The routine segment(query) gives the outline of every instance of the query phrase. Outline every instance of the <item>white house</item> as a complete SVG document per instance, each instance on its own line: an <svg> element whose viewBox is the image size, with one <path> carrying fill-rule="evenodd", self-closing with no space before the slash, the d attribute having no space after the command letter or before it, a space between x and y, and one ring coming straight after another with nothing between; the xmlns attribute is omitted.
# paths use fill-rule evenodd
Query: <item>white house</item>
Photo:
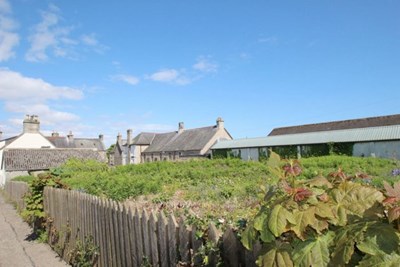
<svg viewBox="0 0 400 267"><path fill-rule="evenodd" d="M27 175L32 172L47 170L60 165L70 158L93 159L101 161L106 161L105 150L101 134L98 139L93 139L73 138L72 132L66 137L61 137L57 134L53 134L51 137L47 137L40 133L40 122L38 116L34 115L27 115L23 122L23 131L20 135L1 140L1 131L0 135L0 188L4 185L6 181L20 175Z"/></svg>

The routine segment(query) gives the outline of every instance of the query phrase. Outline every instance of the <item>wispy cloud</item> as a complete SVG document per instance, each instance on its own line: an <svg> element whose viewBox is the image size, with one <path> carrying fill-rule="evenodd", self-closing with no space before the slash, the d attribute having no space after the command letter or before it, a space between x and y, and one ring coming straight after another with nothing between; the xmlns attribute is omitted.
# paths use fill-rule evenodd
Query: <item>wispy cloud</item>
<svg viewBox="0 0 400 267"><path fill-rule="evenodd" d="M131 85L137 85L140 81L140 79L136 77L131 75L119 74L117 75L113 75L111 78L116 81L121 81L127 83Z"/></svg>
<svg viewBox="0 0 400 267"><path fill-rule="evenodd" d="M0 100L4 102L5 110L12 113L25 114L35 114L39 115L43 118L43 122L49 124L63 123L80 120L78 116L72 113L55 110L46 102L49 100L59 100L63 99L78 100L83 98L83 94L81 90L76 89L64 86L56 86L37 78L26 77L19 73L6 69L0 69Z"/></svg>
<svg viewBox="0 0 400 267"><path fill-rule="evenodd" d="M183 72L184 71L179 71L175 69L162 69L148 76L148 79L158 82L162 82L180 85L185 85L190 83L191 79L185 76Z"/></svg>
<svg viewBox="0 0 400 267"><path fill-rule="evenodd" d="M179 75L179 73L177 70L173 69L163 69L165 70L161 70L150 75L150 79L154 81L165 82L171 82L177 79Z"/></svg>
<svg viewBox="0 0 400 267"><path fill-rule="evenodd" d="M14 47L19 44L19 35L15 32L14 32L17 27L17 24L15 20L11 18L11 6L7 0L0 0L0 62L9 60L15 56Z"/></svg>
<svg viewBox="0 0 400 267"><path fill-rule="evenodd" d="M262 43L267 44L274 45L278 43L278 38L274 36L271 36L267 37L261 37L258 39L258 43Z"/></svg>
<svg viewBox="0 0 400 267"><path fill-rule="evenodd" d="M99 42L94 33L88 34L82 34L80 38L72 36L74 28L73 26L66 26L62 25L64 21L61 15L61 10L56 6L51 3L46 11L41 11L41 21L33 27L32 32L28 39L30 43L30 47L25 56L27 61L36 62L40 62L47 61L51 55L64 58L73 59L79 59L78 48L87 47L96 52L102 53L108 48Z"/></svg>
<svg viewBox="0 0 400 267"><path fill-rule="evenodd" d="M193 68L194 69L201 72L217 72L218 68L218 64L216 62L212 61L211 57L206 57L202 56L198 58L196 63L192 66Z"/></svg>
<svg viewBox="0 0 400 267"><path fill-rule="evenodd" d="M96 52L101 54L105 52L108 48L108 47L104 45L99 42L97 37L96 34L92 33L90 34L86 34L82 35L80 39L83 44L90 47Z"/></svg>
<svg viewBox="0 0 400 267"><path fill-rule="evenodd" d="M59 8L54 5L49 5L48 11L41 11L41 22L34 27L33 32L29 38L31 46L26 55L26 60L35 62L48 60L48 50L52 50L55 56L65 57L68 54L66 48L62 45L68 45L72 43L70 38L68 37L72 28L70 27L63 27L59 26L60 16L60 12ZM64 44L63 40L70 40L65 43Z"/></svg>

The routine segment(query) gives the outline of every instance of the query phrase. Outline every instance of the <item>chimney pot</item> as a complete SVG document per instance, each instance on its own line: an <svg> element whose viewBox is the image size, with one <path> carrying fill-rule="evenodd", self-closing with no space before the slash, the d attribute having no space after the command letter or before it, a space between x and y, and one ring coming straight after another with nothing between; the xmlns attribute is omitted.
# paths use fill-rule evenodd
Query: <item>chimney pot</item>
<svg viewBox="0 0 400 267"><path fill-rule="evenodd" d="M117 137L117 141L119 144L122 140L122 136L121 133L118 133Z"/></svg>
<svg viewBox="0 0 400 267"><path fill-rule="evenodd" d="M39 133L40 127L40 123L39 119L37 115L26 115L24 120L23 123L23 133Z"/></svg>
<svg viewBox="0 0 400 267"><path fill-rule="evenodd" d="M184 122L179 122L178 127L178 133L180 133L184 131Z"/></svg>
<svg viewBox="0 0 400 267"><path fill-rule="evenodd" d="M102 143L104 139L104 135L103 134L99 134L99 139Z"/></svg>
<svg viewBox="0 0 400 267"><path fill-rule="evenodd" d="M224 120L220 117L218 117L216 121L217 125L218 130L219 129L223 129L224 127Z"/></svg>
<svg viewBox="0 0 400 267"><path fill-rule="evenodd" d="M72 132L73 131L69 131L69 134L67 136L69 142L73 142L74 136Z"/></svg>
<svg viewBox="0 0 400 267"><path fill-rule="evenodd" d="M132 129L128 129L127 132L127 145L129 146L131 144L132 138Z"/></svg>

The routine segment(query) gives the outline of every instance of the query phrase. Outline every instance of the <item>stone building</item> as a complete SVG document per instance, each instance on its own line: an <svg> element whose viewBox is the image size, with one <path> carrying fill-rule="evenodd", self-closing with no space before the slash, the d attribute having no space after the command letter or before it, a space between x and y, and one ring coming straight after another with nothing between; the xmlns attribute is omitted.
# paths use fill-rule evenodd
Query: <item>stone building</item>
<svg viewBox="0 0 400 267"><path fill-rule="evenodd" d="M189 129L185 129L183 121L179 123L177 131L162 133L151 133L143 132L131 139L132 131L130 130L127 131L127 139L123 140L120 134L118 136L114 152L114 161L115 165L136 164L145 162L162 161L175 161L201 157L210 157L211 153L210 147L220 140L232 140L231 136L224 126L224 122L222 118L218 118L215 125L205 127Z"/></svg>

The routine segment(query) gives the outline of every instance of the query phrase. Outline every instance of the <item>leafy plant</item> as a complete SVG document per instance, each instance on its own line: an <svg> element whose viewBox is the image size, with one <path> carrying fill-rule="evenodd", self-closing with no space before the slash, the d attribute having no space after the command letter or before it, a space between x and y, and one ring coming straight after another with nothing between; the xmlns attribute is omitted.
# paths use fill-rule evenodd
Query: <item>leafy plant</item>
<svg viewBox="0 0 400 267"><path fill-rule="evenodd" d="M33 226L33 234L39 236L44 231L45 225L45 216L43 202L43 191L46 186L50 186L58 188L68 188L60 180L48 173L44 173L37 175L39 176L33 179L30 185L30 192L23 198L26 204L26 208L22 211L21 215L25 221Z"/></svg>
<svg viewBox="0 0 400 267"><path fill-rule="evenodd" d="M341 168L325 177L320 175L312 179L302 180L296 179L301 173L301 167L298 162L282 162L277 154L272 154L268 164L274 174L280 176L280 181L277 186L271 186L265 189L265 196L260 206L260 210L242 234L242 242L246 248L251 249L256 242L262 243L262 249L257 261L258 266L353 266L357 265L366 266L371 262L383 262L383 266L389 266L393 263L400 264L399 249L400 233L392 226L391 222L399 219L400 215L397 204L400 199L400 184L396 184L394 188L385 185L388 197L387 203L397 203L388 210L389 217L385 217L384 194L377 189L370 186L354 182L355 176L347 176Z"/></svg>
<svg viewBox="0 0 400 267"><path fill-rule="evenodd" d="M70 262L69 262L72 266L83 267L88 267L95 266L97 262L99 254L99 247L94 244L93 237L91 236L87 236L89 237L85 237L83 241L79 240L79 238L76 242L76 245L74 249L70 252Z"/></svg>

